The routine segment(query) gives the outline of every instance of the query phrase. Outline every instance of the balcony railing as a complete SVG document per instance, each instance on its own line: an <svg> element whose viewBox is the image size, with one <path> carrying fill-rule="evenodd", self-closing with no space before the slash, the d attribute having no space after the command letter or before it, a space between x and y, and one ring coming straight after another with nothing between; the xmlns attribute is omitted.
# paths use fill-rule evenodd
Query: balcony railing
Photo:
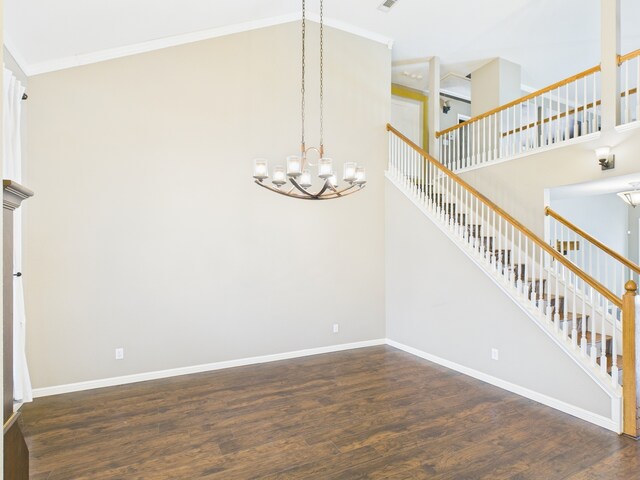
<svg viewBox="0 0 640 480"><path fill-rule="evenodd" d="M452 127L436 133L439 144L440 161L455 172L498 160L516 156L538 148L559 144L600 130L600 65L587 70Z"/></svg>

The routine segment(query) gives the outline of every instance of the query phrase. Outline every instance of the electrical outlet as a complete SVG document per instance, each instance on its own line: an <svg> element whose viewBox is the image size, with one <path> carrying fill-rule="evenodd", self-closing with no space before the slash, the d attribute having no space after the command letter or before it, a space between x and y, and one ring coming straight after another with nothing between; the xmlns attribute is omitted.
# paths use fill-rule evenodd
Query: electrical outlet
<svg viewBox="0 0 640 480"><path fill-rule="evenodd" d="M115 359L118 360L122 360L124 357L124 348L119 347L121 348L115 348Z"/></svg>
<svg viewBox="0 0 640 480"><path fill-rule="evenodd" d="M494 348L492 348L491 351L491 358L496 361L499 360L499 353L498 349Z"/></svg>
<svg viewBox="0 0 640 480"><path fill-rule="evenodd" d="M335 333L339 333L339 324L333 324L333 331L334 335Z"/></svg>

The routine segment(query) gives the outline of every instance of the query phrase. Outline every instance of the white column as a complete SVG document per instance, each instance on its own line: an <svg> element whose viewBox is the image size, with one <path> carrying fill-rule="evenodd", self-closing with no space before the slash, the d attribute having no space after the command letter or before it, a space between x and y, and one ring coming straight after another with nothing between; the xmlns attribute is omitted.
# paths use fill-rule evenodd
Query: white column
<svg viewBox="0 0 640 480"><path fill-rule="evenodd" d="M602 131L612 130L618 123L620 107L618 87L618 72L617 57L620 52L620 0L601 0L601 94L601 122Z"/></svg>
<svg viewBox="0 0 640 480"><path fill-rule="evenodd" d="M439 57L433 56L429 63L429 87L428 110L429 149L429 154L435 158L439 158L439 153L438 142L434 134L440 130L440 62Z"/></svg>

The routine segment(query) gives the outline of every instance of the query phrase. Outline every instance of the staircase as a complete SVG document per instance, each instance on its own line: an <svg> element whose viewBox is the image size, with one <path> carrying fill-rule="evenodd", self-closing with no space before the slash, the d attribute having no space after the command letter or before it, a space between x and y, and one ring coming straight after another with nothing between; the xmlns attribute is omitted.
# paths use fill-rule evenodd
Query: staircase
<svg viewBox="0 0 640 480"><path fill-rule="evenodd" d="M540 238L389 125L390 139L390 151L387 178L395 185L473 261L491 277L510 298L564 351L596 382L613 398L621 398L623 394L623 350L622 319L632 316L635 322L635 313L627 308L623 311L623 300L596 279L588 275L556 249ZM627 295L635 297L635 285L627 284ZM633 373L633 401L635 406L635 367ZM633 305L633 301L624 303Z"/></svg>

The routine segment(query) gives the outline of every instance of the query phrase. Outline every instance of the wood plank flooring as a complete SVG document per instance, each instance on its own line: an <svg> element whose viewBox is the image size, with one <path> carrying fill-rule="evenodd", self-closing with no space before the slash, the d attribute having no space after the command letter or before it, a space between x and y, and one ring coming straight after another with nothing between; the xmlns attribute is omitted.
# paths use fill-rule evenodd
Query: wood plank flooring
<svg viewBox="0 0 640 480"><path fill-rule="evenodd" d="M86 479L348 479L562 479L579 480L640 478L640 444L536 403L388 347L382 346L323 355L37 399L23 408L25 433L31 454L31 480Z"/></svg>

